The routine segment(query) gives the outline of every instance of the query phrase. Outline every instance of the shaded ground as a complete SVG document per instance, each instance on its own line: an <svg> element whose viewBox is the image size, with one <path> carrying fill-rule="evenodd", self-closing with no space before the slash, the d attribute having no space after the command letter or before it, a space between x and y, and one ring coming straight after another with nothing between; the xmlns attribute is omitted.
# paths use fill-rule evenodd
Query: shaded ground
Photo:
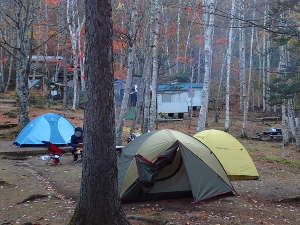
<svg viewBox="0 0 300 225"><path fill-rule="evenodd" d="M203 202L199 204L192 204L192 199L182 199L128 204L124 205L127 214L141 216L143 220L149 216L157 221L151 224L159 224L159 221L168 221L169 225L173 224L184 225L193 224L203 225L207 224L254 225L264 224L269 225L291 224L300 225L300 202L284 203L280 200L300 195L300 153L296 153L293 146L289 146L289 157L285 160L280 159L281 147L280 143L264 142L249 140L241 140L253 158L261 177L260 180L232 182L240 196L221 198ZM78 199L81 170L81 164L72 162L71 156L67 154L63 157L61 165L55 166L39 159L39 156L25 157L12 157L0 158L0 224L23 224L30 221L34 224L41 224L62 225L67 223L74 209L76 199ZM180 130L191 134L195 134L195 126L188 127L188 121L178 121L180 122L161 123L158 128L170 128ZM80 125L83 117L81 112L63 111L72 121ZM268 125L256 122L250 122L250 134L254 135L256 131L268 128ZM238 115L232 125L231 133L238 137L241 125ZM218 124L213 123L211 118L209 122L209 128L217 128L222 129L223 121ZM45 110L34 109L32 114L38 115L49 111ZM17 204L31 196L40 198L31 201ZM150 224L149 222L132 220L134 225ZM0 150L12 148L6 143L2 142ZM8 129L0 131L8 133ZM191 124L196 124L195 118ZM269 124L273 127L278 125Z"/></svg>

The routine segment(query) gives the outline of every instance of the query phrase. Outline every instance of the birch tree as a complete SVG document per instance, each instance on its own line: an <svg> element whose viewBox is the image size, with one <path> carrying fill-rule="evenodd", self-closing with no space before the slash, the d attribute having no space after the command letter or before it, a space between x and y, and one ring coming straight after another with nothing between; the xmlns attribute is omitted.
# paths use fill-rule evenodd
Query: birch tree
<svg viewBox="0 0 300 225"><path fill-rule="evenodd" d="M124 121L128 108L129 98L132 86L132 81L134 69L134 61L136 53L136 33L137 29L138 11L138 1L134 0L132 4L131 15L128 38L128 53L127 68L128 66L127 74L127 78L123 97L119 117L117 121L116 128L116 140L118 145L122 145L122 138Z"/></svg>
<svg viewBox="0 0 300 225"><path fill-rule="evenodd" d="M180 72L179 71L179 63L178 58L180 55L180 35L181 24L182 8L182 0L179 0L178 4L177 21L177 31L176 35L177 33L176 40L176 73Z"/></svg>
<svg viewBox="0 0 300 225"><path fill-rule="evenodd" d="M232 52L232 47L234 39L233 36L233 30L234 20L233 16L236 15L236 0L232 0L231 11L230 15L231 15L232 18L230 20L229 26L228 43L228 47L226 57L227 57L226 64L226 103L225 120L224 129L227 133L229 131L230 123L230 90L231 72Z"/></svg>
<svg viewBox="0 0 300 225"><path fill-rule="evenodd" d="M140 58L141 62L139 66L140 72L142 75L141 81L139 86L138 87L137 105L136 109L137 108L134 121L132 122L131 131L132 134L135 131L137 123L140 119L141 123L141 129L143 132L148 129L148 124L146 129L144 129L145 125L149 123L144 121L145 115L149 115L150 99L150 83L151 75L149 71L146 69L149 67L150 63L150 58L151 54L149 50L149 34L148 30L149 26L149 21L146 21L146 24L143 30L142 39L142 44L140 48ZM147 117L147 121L149 121L149 117ZM149 99L148 102L144 100ZM147 93L148 95L146 99L146 97Z"/></svg>
<svg viewBox="0 0 300 225"><path fill-rule="evenodd" d="M170 59L169 43L169 39L167 34L167 30L169 25L169 20L170 20L167 15L166 10L164 5L162 4L161 16L164 22L163 23L165 33L164 34L164 42L167 59L168 73L169 77L170 76L172 75Z"/></svg>
<svg viewBox="0 0 300 225"><path fill-rule="evenodd" d="M85 17L80 21L79 9L77 8L79 7L78 0L67 0L67 21L71 39L71 43L73 59L73 98L72 109L75 110L77 109L79 102L79 94L78 71L78 67L80 50L80 35L85 22Z"/></svg>
<svg viewBox="0 0 300 225"><path fill-rule="evenodd" d="M248 123L248 115L249 107L250 95L252 78L253 60L253 55L254 41L255 27L253 26L251 30L250 50L249 62L249 66L248 81L247 94L245 98L243 116L243 120L241 137L246 138L248 137L247 131ZM252 20L254 20L256 15L256 7L255 9L256 4L256 0L253 0L253 7L252 16Z"/></svg>
<svg viewBox="0 0 300 225"><path fill-rule="evenodd" d="M289 126L287 114L287 101L285 97L284 97L282 101L281 107L282 113L282 156L285 157L288 155L286 147L289 141L289 135L288 126ZM280 72L281 76L286 76L286 71L288 62L287 53L287 45L283 45L279 47L279 60L278 71ZM283 20L284 15L282 13L281 18ZM281 25L283 22L284 21L281 21Z"/></svg>
<svg viewBox="0 0 300 225"><path fill-rule="evenodd" d="M155 129L155 124L157 113L157 82L159 70L158 61L158 51L159 45L158 47L159 41L159 30L160 22L159 24L160 16L160 7L159 0L154 0L153 3L153 19L152 24L153 28L152 33L153 38L152 53L153 57L152 58L152 83L151 87L152 93L151 98L150 115L149 126L149 130L152 131Z"/></svg>
<svg viewBox="0 0 300 225"><path fill-rule="evenodd" d="M295 142L297 151L300 151L300 138L299 127L299 123L297 122L298 118L296 118L295 113L295 104L293 100L293 98L289 98L287 102L287 113L288 117L289 127L295 139Z"/></svg>
<svg viewBox="0 0 300 225"><path fill-rule="evenodd" d="M149 131L150 129L150 117L151 97L151 80L152 76L153 56L152 44L153 42L153 28L152 24L154 13L153 15L152 10L150 10L150 19L145 27L147 32L145 40L147 40L146 43L146 47L144 51L144 64L143 69L145 88L143 102L143 109L142 132L145 133ZM149 6L152 8L153 4Z"/></svg>
<svg viewBox="0 0 300 225"><path fill-rule="evenodd" d="M208 101L209 87L211 74L212 64L212 43L214 24L215 1L216 0L205 0L204 3L206 11L205 10L204 17L204 55L205 59L204 70L205 70L204 74L204 78L202 94L201 99L201 106L197 127L197 131L203 131L205 128L207 116L208 106Z"/></svg>
<svg viewBox="0 0 300 225"><path fill-rule="evenodd" d="M262 89L263 89L262 97L263 105L263 112L266 112L267 110L266 94L267 92L267 74L266 70L267 58L267 33L263 31L263 48L262 54L263 58L262 65L262 70L263 82L262 80L263 85ZM266 26L267 18L267 3L265 3L264 16L264 26Z"/></svg>
<svg viewBox="0 0 300 225"><path fill-rule="evenodd" d="M245 36L246 31L241 25L243 24L241 23L240 22L239 35L239 67L240 87L240 111L242 112L243 110L246 98L246 34ZM245 0L240 0L240 16L241 20L244 20L245 18Z"/></svg>

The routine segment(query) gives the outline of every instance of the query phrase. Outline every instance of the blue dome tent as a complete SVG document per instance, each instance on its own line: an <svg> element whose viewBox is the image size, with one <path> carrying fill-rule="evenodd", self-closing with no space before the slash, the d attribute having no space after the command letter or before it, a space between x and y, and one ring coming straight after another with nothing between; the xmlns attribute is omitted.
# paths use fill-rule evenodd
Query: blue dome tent
<svg viewBox="0 0 300 225"><path fill-rule="evenodd" d="M57 145L65 145L69 143L72 135L73 135L75 127L71 122L66 119L61 115L53 113L47 113L37 117L31 121L24 127L15 140L14 144L21 147L32 146L37 146L44 145L43 141L47 141Z"/></svg>

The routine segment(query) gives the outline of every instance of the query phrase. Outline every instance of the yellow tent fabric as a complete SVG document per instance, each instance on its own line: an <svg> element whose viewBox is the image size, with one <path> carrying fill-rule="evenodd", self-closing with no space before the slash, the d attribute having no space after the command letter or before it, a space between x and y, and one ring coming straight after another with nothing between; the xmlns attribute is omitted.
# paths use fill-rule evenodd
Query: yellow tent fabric
<svg viewBox="0 0 300 225"><path fill-rule="evenodd" d="M226 172L231 180L241 180L258 179L259 175L255 166L250 156L245 148L236 138L229 134L225 132L219 130L209 129L211 130L206 130L198 133L193 136L198 139L210 149L211 149L223 166Z"/></svg>

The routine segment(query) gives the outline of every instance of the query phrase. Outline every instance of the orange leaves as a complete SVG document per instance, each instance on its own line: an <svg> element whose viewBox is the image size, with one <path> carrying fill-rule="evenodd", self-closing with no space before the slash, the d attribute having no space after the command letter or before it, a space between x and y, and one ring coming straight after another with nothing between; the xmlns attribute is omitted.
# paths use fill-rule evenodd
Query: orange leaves
<svg viewBox="0 0 300 225"><path fill-rule="evenodd" d="M121 69L114 71L114 78L117 79L122 79L120 80L126 79L127 75L127 70L129 69L125 68L121 68Z"/></svg>
<svg viewBox="0 0 300 225"><path fill-rule="evenodd" d="M215 43L218 44L227 44L228 43L228 39L226 38L220 38L216 40Z"/></svg>
<svg viewBox="0 0 300 225"><path fill-rule="evenodd" d="M177 25L175 23L171 23L167 28L166 35L170 37L171 36L174 34L177 28Z"/></svg>
<svg viewBox="0 0 300 225"><path fill-rule="evenodd" d="M2 58L1 60L0 58L0 63L7 63L8 59L9 58Z"/></svg>
<svg viewBox="0 0 300 225"><path fill-rule="evenodd" d="M188 14L191 14L193 12L193 8L189 7L185 7L187 8L184 8L184 12Z"/></svg>
<svg viewBox="0 0 300 225"><path fill-rule="evenodd" d="M45 3L50 6L54 6L53 7L57 5L60 1L61 0L45 0Z"/></svg>
<svg viewBox="0 0 300 225"><path fill-rule="evenodd" d="M195 38L195 42L201 45L204 44L204 40L203 35L196 35Z"/></svg>
<svg viewBox="0 0 300 225"><path fill-rule="evenodd" d="M125 43L120 41L113 41L113 50L116 51L120 51L124 49L125 45Z"/></svg>
<svg viewBox="0 0 300 225"><path fill-rule="evenodd" d="M179 57L172 59L176 62L187 63L189 63L193 61L195 60L192 58L182 56L178 56Z"/></svg>
<svg viewBox="0 0 300 225"><path fill-rule="evenodd" d="M113 28L114 30L114 31L118 32L122 32L122 27L118 24L114 24Z"/></svg>

